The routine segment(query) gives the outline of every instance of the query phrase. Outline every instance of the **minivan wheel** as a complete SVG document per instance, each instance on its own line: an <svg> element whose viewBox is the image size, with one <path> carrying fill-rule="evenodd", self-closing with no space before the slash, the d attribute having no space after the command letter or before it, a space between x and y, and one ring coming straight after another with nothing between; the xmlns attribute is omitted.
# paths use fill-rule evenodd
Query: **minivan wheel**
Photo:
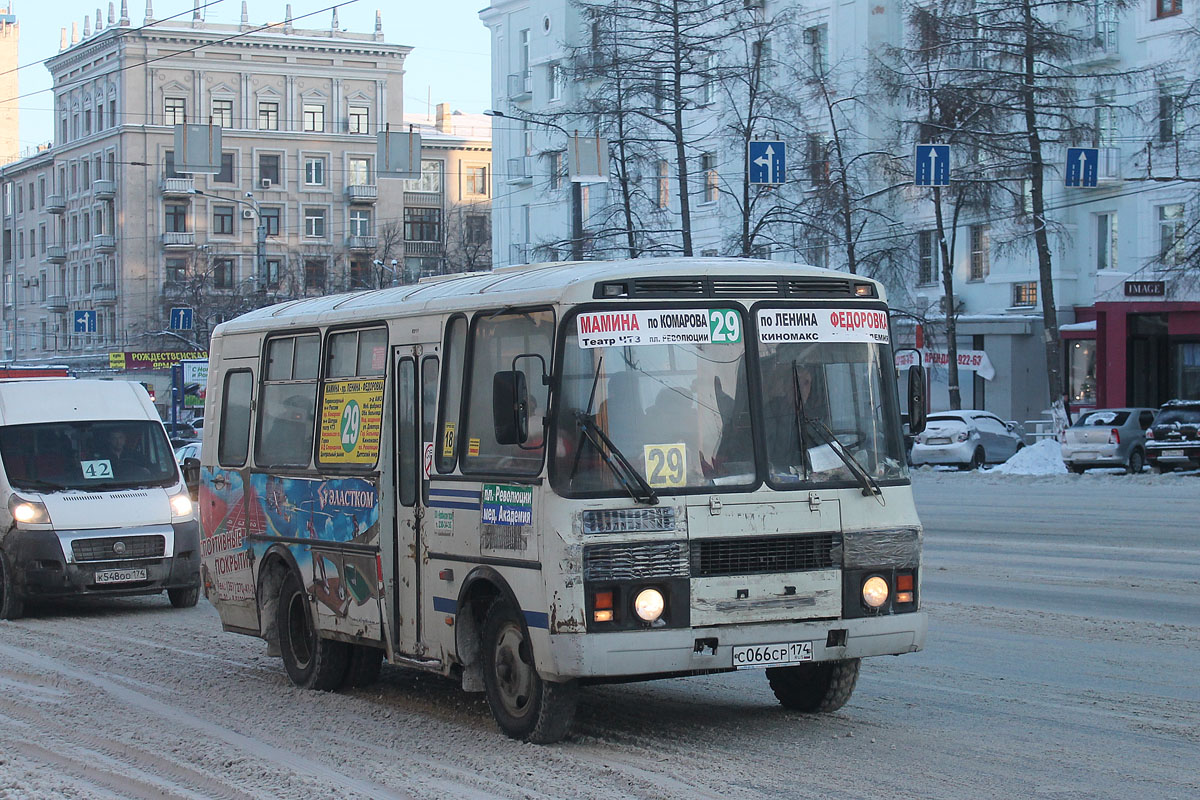
<svg viewBox="0 0 1200 800"><path fill-rule="evenodd" d="M295 685L304 688L327 691L340 687L347 672L349 648L346 643L322 638L314 625L307 595L296 573L290 572L281 587L278 605L278 625L280 650L286 671Z"/></svg>
<svg viewBox="0 0 1200 800"><path fill-rule="evenodd" d="M199 586L194 586L190 587L170 588L166 591L171 604L174 608L180 609L195 607L197 604L199 596Z"/></svg>
<svg viewBox="0 0 1200 800"><path fill-rule="evenodd" d="M24 612L24 603L14 584L13 573L7 555L0 549L0 619L13 620L21 618Z"/></svg>
<svg viewBox="0 0 1200 800"><path fill-rule="evenodd" d="M1135 449L1131 452L1126 469L1128 474L1139 474L1143 471L1145 464L1144 456L1140 450Z"/></svg>

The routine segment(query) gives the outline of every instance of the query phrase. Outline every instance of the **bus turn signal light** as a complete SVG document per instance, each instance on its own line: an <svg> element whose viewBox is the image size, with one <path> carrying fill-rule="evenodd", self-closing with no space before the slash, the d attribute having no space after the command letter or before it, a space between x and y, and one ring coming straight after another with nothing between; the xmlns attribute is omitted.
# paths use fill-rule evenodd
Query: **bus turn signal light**
<svg viewBox="0 0 1200 800"><path fill-rule="evenodd" d="M912 573L905 572L896 575L896 590L895 603L902 604L912 603L914 599L913 589L914 585L913 577Z"/></svg>
<svg viewBox="0 0 1200 800"><path fill-rule="evenodd" d="M613 592L610 590L595 592L593 599L593 618L595 622L612 622L614 618L613 605Z"/></svg>

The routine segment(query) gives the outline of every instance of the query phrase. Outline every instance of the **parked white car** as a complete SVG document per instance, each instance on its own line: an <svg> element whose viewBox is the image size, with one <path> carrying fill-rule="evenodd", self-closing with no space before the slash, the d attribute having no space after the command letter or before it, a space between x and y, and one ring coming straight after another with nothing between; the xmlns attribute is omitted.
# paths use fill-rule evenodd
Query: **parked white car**
<svg viewBox="0 0 1200 800"><path fill-rule="evenodd" d="M986 464L1002 463L1023 447L1024 443L1018 423L1003 421L989 412L977 410L961 410L934 413L929 415L925 431L915 438L911 455L913 465L954 465L964 469L976 469Z"/></svg>

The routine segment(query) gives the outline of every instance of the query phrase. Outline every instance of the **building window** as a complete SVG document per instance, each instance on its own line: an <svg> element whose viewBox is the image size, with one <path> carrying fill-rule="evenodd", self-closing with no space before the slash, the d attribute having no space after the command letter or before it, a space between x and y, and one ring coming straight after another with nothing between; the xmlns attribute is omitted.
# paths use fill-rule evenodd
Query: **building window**
<svg viewBox="0 0 1200 800"><path fill-rule="evenodd" d="M304 260L304 287L306 290L315 289L323 290L325 285L326 267L326 263L324 259L310 259Z"/></svg>
<svg viewBox="0 0 1200 800"><path fill-rule="evenodd" d="M1114 95L1111 91L1098 94L1094 100L1094 133L1093 142L1095 147L1113 147L1117 137L1117 123L1115 110L1113 106L1114 100Z"/></svg>
<svg viewBox="0 0 1200 800"><path fill-rule="evenodd" d="M404 237L406 241L424 241L441 242L442 211L438 208L406 208L404 210Z"/></svg>
<svg viewBox="0 0 1200 800"><path fill-rule="evenodd" d="M270 186L281 186L280 167L280 155L273 155L261 154L259 157L259 180L264 189Z"/></svg>
<svg viewBox="0 0 1200 800"><path fill-rule="evenodd" d="M369 134L369 108L364 106L350 106L348 116L348 132L354 134Z"/></svg>
<svg viewBox="0 0 1200 800"><path fill-rule="evenodd" d="M230 99L214 99L212 102L212 124L225 128L233 128L233 101Z"/></svg>
<svg viewBox="0 0 1200 800"><path fill-rule="evenodd" d="M806 159L810 184L823 185L829 183L829 164L827 148L820 134L809 133L806 138Z"/></svg>
<svg viewBox="0 0 1200 800"><path fill-rule="evenodd" d="M216 205L213 208L213 233L217 235L233 235L234 206Z"/></svg>
<svg viewBox="0 0 1200 800"><path fill-rule="evenodd" d="M326 160L322 157L305 157L304 161L305 167L305 184L308 186L323 186L325 183L325 168Z"/></svg>
<svg viewBox="0 0 1200 800"><path fill-rule="evenodd" d="M465 193L475 195L487 195L488 191L487 174L487 166L466 166L465 171L466 180Z"/></svg>
<svg viewBox="0 0 1200 800"><path fill-rule="evenodd" d="M363 237L371 235L371 212L368 210L352 209L349 216L350 235Z"/></svg>
<svg viewBox="0 0 1200 800"><path fill-rule="evenodd" d="M370 166L371 162L369 158L359 157L350 157L348 161L348 168L347 181L348 185L357 186L363 186L370 185L371 181L371 170ZM424 170L424 161L422 167Z"/></svg>
<svg viewBox="0 0 1200 800"><path fill-rule="evenodd" d="M1118 268L1118 222L1117 213L1096 214L1096 247L1097 257L1096 266L1098 270Z"/></svg>
<svg viewBox="0 0 1200 800"><path fill-rule="evenodd" d="M259 215L262 224L266 227L266 236L279 236L280 230L282 209L278 206L259 206Z"/></svg>
<svg viewBox="0 0 1200 800"><path fill-rule="evenodd" d="M918 285L930 285L935 284L938 261L937 240L936 231L929 230L918 232Z"/></svg>
<svg viewBox="0 0 1200 800"><path fill-rule="evenodd" d="M654 77L651 83L651 90L653 94L653 109L657 112L665 111L668 87L666 76L666 71L660 69L653 73Z"/></svg>
<svg viewBox="0 0 1200 800"><path fill-rule="evenodd" d="M258 130L279 130L279 105L277 102L261 101L258 104Z"/></svg>
<svg viewBox="0 0 1200 800"><path fill-rule="evenodd" d="M772 74L772 47L769 39L761 39L754 42L752 46L752 64L756 66L757 72L754 78L756 86L760 86L765 82L769 80Z"/></svg>
<svg viewBox="0 0 1200 800"><path fill-rule="evenodd" d="M717 54L711 53L704 58L704 72L700 76L700 105L709 105L715 101L717 83L719 79Z"/></svg>
<svg viewBox="0 0 1200 800"><path fill-rule="evenodd" d="M1031 282L1019 282L1013 284L1013 299L1012 303L1013 307L1033 307L1037 305L1038 299L1038 287L1037 282L1029 281Z"/></svg>
<svg viewBox="0 0 1200 800"><path fill-rule="evenodd" d="M813 238L809 243L807 250L808 263L813 266L823 268L828 268L829 254L829 246L827 241L823 238ZM758 257L766 257L767 254L754 254Z"/></svg>
<svg viewBox="0 0 1200 800"><path fill-rule="evenodd" d="M1160 143L1170 143L1175 141L1176 137L1182 130L1182 112L1185 104L1180 95L1180 87L1175 84L1165 84L1159 86L1158 101L1158 138Z"/></svg>
<svg viewBox="0 0 1200 800"><path fill-rule="evenodd" d="M465 221L466 232L465 237L467 244L476 245L485 244L489 241L488 228L488 219L486 215L472 214L466 216Z"/></svg>
<svg viewBox="0 0 1200 800"><path fill-rule="evenodd" d="M354 289L369 288L371 275L369 262L360 260L351 261L350 268L350 288Z"/></svg>
<svg viewBox="0 0 1200 800"><path fill-rule="evenodd" d="M406 191L437 193L441 191L441 162L437 160L422 160L421 165L421 177L417 179L406 179L404 185Z"/></svg>
<svg viewBox="0 0 1200 800"><path fill-rule="evenodd" d="M218 258L213 261L212 276L212 283L214 288L223 289L228 289L233 288L235 281L235 267L233 259L227 258Z"/></svg>
<svg viewBox="0 0 1200 800"><path fill-rule="evenodd" d="M1096 404L1096 348L1094 340L1074 340L1069 343L1068 362L1069 397L1071 402L1077 404L1092 405Z"/></svg>
<svg viewBox="0 0 1200 800"><path fill-rule="evenodd" d="M827 25L823 23L804 29L803 37L810 69L814 74L823 75L827 72L828 54L828 32Z"/></svg>
<svg viewBox="0 0 1200 800"><path fill-rule="evenodd" d="M547 68L548 94L550 101L556 101L562 99L562 91L564 83L564 71L560 64L556 63L550 63Z"/></svg>
<svg viewBox="0 0 1200 800"><path fill-rule="evenodd" d="M271 289L278 289L280 283L281 259L265 259L266 273L265 277L266 281L266 288Z"/></svg>
<svg viewBox="0 0 1200 800"><path fill-rule="evenodd" d="M222 152L220 171L214 175L212 180L217 183L234 183L234 153L226 153Z"/></svg>
<svg viewBox="0 0 1200 800"><path fill-rule="evenodd" d="M1184 210L1183 204L1170 204L1158 207L1159 234L1160 248L1160 260L1164 266L1175 266L1181 264L1184 259L1185 229Z"/></svg>
<svg viewBox="0 0 1200 800"><path fill-rule="evenodd" d="M164 98L164 124L169 125L184 124L186 120L185 100L183 98L171 97Z"/></svg>
<svg viewBox="0 0 1200 800"><path fill-rule="evenodd" d="M326 210L322 208L305 208L304 212L305 226L305 236L311 238L324 238L326 234Z"/></svg>
<svg viewBox="0 0 1200 800"><path fill-rule="evenodd" d="M701 163L701 170L703 174L704 182L704 202L709 203L713 203L717 202L719 195L719 178L717 170L715 154L710 153L702 154Z"/></svg>
<svg viewBox="0 0 1200 800"><path fill-rule="evenodd" d="M549 190L557 190L562 187L565 169L565 154L561 151L554 151L547 154L548 169L549 175Z"/></svg>
<svg viewBox="0 0 1200 800"><path fill-rule="evenodd" d="M1156 0L1156 18L1162 18L1177 15L1182 12L1182 0Z"/></svg>
<svg viewBox="0 0 1200 800"><path fill-rule="evenodd" d="M669 178L669 163L665 160L659 160L657 166L657 174L656 178L657 186L657 208L666 210L669 206L670 195Z"/></svg>
<svg viewBox="0 0 1200 800"><path fill-rule="evenodd" d="M324 132L325 127L324 116L325 109L323 104L316 104L304 103L302 114L303 130L306 132Z"/></svg>
<svg viewBox="0 0 1200 800"><path fill-rule="evenodd" d="M104 107L102 102L96 106L96 129L98 132L104 130Z"/></svg>
<svg viewBox="0 0 1200 800"><path fill-rule="evenodd" d="M165 203L165 225L164 230L167 232L185 232L188 230L187 223L187 215L188 207L186 203Z"/></svg>
<svg viewBox="0 0 1200 800"><path fill-rule="evenodd" d="M987 277L989 270L989 230L987 225L971 225L970 230L970 242L971 246L970 261L970 281L982 281Z"/></svg>
<svg viewBox="0 0 1200 800"><path fill-rule="evenodd" d="M186 281L187 260L183 258L167 258L165 264L165 278L167 283L172 284L182 284Z"/></svg>

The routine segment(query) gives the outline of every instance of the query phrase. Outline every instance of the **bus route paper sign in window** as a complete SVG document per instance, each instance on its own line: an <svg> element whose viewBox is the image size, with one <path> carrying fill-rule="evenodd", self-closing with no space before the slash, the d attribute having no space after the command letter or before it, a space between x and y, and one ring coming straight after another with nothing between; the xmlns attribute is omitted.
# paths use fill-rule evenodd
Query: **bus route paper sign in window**
<svg viewBox="0 0 1200 800"><path fill-rule="evenodd" d="M778 309L765 308L757 310L757 318L759 338L762 343L769 344L796 342L859 342L888 344L890 340L887 312L881 310L856 308L830 308L808 309L788 308Z"/></svg>
<svg viewBox="0 0 1200 800"><path fill-rule="evenodd" d="M318 461L325 464L358 465L374 465L378 458L380 446L384 384L383 379L349 379L325 383L321 415Z"/></svg>
<svg viewBox="0 0 1200 800"><path fill-rule="evenodd" d="M712 309L694 308L589 312L578 315L577 322L579 346L585 349L613 346L632 346L670 344L737 344L742 342L742 326L740 313L732 309Z"/></svg>

